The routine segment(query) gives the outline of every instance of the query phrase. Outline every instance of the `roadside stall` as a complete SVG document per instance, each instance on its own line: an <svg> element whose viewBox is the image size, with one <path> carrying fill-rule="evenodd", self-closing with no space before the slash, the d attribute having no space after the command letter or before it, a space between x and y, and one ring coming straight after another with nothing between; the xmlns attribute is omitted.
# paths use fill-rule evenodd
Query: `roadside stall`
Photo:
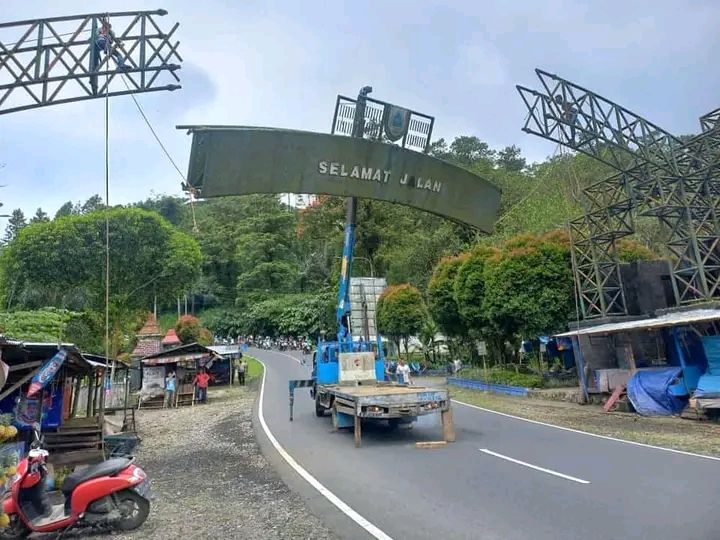
<svg viewBox="0 0 720 540"><path fill-rule="evenodd" d="M46 441L46 448L50 453L49 462L55 466L63 466L94 463L103 460L102 421L102 385L104 366L87 360L73 344L37 343L25 342L3 338L0 343L5 383L0 391L0 423L4 423L3 434L17 434L11 444L18 444L10 452L14 457L25 452L33 426L39 425ZM0 452L0 456L9 453L6 445Z"/></svg>
<svg viewBox="0 0 720 540"><path fill-rule="evenodd" d="M580 328L557 335L558 339L571 338L581 389L587 400L592 400L594 396L602 396L607 411L622 402L625 395L635 411L644 415L671 415L689 412L696 417L702 414L717 415L720 408L720 309L713 307L660 312L657 316L602 324Z"/></svg>
<svg viewBox="0 0 720 540"><path fill-rule="evenodd" d="M171 348L145 357L141 360L142 370L142 387L137 408L160 408L164 407L165 379L169 373L175 373L176 387L173 406L193 405L195 401L195 394L192 381L199 368L206 368L212 376L211 381L217 384L227 384L229 380L229 361L209 348L197 343L192 343Z"/></svg>

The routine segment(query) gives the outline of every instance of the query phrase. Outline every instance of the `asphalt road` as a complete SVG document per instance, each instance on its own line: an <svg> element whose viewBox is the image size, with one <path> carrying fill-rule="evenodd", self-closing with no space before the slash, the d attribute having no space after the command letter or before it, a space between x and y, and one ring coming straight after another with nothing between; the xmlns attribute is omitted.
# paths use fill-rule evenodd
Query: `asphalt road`
<svg viewBox="0 0 720 540"><path fill-rule="evenodd" d="M363 428L363 447L355 450L351 432L332 432L330 418L315 418L314 404L305 388L296 391L294 423L288 422L288 379L309 377L309 369L283 353L252 350L267 366L263 413L269 429L287 452L316 479L388 536L395 539L423 539L584 540L626 538L656 540L720 540L720 462L583 435L453 404L458 441L441 449L416 449L415 441L442 439L439 414L422 417L411 429ZM344 538L372 538L369 534L335 508L281 459L261 430L257 430L263 449L279 470L284 480L305 497L313 511Z"/></svg>

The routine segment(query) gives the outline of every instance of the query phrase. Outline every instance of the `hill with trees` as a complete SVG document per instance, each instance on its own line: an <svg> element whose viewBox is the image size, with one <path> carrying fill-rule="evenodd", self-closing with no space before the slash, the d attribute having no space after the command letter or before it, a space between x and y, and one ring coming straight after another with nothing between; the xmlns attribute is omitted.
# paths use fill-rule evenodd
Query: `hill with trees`
<svg viewBox="0 0 720 540"><path fill-rule="evenodd" d="M26 318L28 312L48 308L71 314L62 316L84 321L79 344L100 351L104 333L104 301L105 219L110 225L110 297L113 350L125 351L132 347L132 335L154 303L174 325L179 310L194 315L216 335L257 334L335 334L333 308L338 280L345 214L343 198L320 196L307 209L292 208L276 195L256 195L199 201L191 205L179 197L158 196L123 207L106 209L96 194L83 202L66 202L51 219L40 207L28 224L22 211L16 209L6 231L0 261L0 297L4 311L0 324L9 335L19 327L7 322L15 316ZM463 166L502 188L500 216L493 234L485 237L470 227L406 207L370 200L359 200L354 275L379 275L404 291L416 290L423 303L423 320L415 332L432 336L431 328L439 329L457 350L482 337L502 360L505 342L560 329L574 312L568 240L562 232L567 220L581 213L578 195L583 188L606 177L611 172L600 163L583 155L557 153L540 163L528 164L517 146L495 150L474 136L461 136L448 143L441 139L432 144L431 155ZM626 261L656 257L663 231L641 220L637 237L624 240L619 251Z"/></svg>

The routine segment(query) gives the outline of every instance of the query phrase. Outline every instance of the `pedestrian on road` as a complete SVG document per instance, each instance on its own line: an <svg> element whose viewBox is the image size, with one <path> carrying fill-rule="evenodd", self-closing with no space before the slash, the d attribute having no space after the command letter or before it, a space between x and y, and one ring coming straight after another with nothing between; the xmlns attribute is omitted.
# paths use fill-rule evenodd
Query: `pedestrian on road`
<svg viewBox="0 0 720 540"><path fill-rule="evenodd" d="M164 407L168 408L174 406L176 389L176 379L175 372L172 371L168 373L165 379L165 386Z"/></svg>
<svg viewBox="0 0 720 540"><path fill-rule="evenodd" d="M410 368L403 359L400 359L399 363L396 369L397 381L402 384L412 384L410 373L411 372Z"/></svg>
<svg viewBox="0 0 720 540"><path fill-rule="evenodd" d="M193 383L196 388L196 396L198 401L202 403L207 403L207 390L210 378L212 377L208 374L205 368L200 368L200 371L194 376Z"/></svg>

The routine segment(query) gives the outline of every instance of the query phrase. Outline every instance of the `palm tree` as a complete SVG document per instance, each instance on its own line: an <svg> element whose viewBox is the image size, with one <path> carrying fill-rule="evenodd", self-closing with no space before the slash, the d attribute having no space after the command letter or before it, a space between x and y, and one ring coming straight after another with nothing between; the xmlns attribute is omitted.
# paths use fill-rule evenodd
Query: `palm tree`
<svg viewBox="0 0 720 540"><path fill-rule="evenodd" d="M430 352L432 355L432 363L435 364L436 356L436 344L435 337L439 331L439 326L430 318L428 317L421 328L419 337L423 345L423 352L426 363L430 363Z"/></svg>

